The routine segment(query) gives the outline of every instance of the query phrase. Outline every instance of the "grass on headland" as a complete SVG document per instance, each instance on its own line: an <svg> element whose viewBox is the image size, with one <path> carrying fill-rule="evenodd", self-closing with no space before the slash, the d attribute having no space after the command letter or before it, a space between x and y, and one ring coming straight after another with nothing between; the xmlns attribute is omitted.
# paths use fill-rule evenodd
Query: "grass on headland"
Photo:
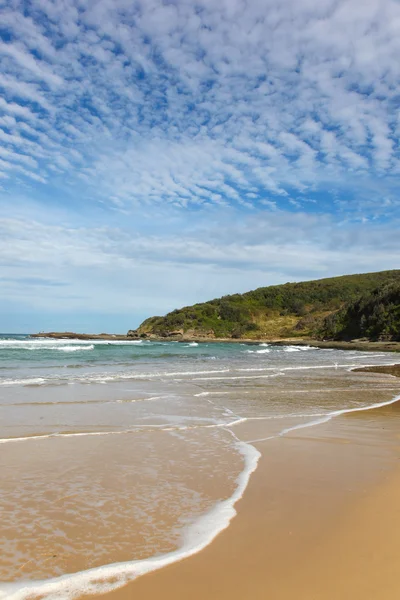
<svg viewBox="0 0 400 600"><path fill-rule="evenodd" d="M299 283L289 283L261 288L242 294L235 294L175 310L162 317L152 317L144 321L137 331L138 335L168 336L172 334L199 337L243 339L305 338L346 340L361 337L372 339L400 339L400 270L338 277Z"/></svg>

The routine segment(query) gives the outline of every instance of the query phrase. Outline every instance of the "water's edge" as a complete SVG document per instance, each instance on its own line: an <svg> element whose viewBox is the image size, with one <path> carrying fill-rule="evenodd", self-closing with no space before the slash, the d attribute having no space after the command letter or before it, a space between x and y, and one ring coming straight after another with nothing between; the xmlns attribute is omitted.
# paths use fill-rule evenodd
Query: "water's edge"
<svg viewBox="0 0 400 600"><path fill-rule="evenodd" d="M96 594L110 592L145 574L162 568L198 553L205 548L226 528L237 513L235 505L243 496L252 474L256 469L261 453L253 444L259 442L284 436L293 431L325 423L336 417L349 413L366 411L390 405L400 401L400 394L390 400L367 406L333 411L303 424L284 429L276 435L247 442L236 439L235 446L243 456L245 465L243 470L236 481L236 489L231 497L218 503L209 511L188 527L182 547L174 551L147 559L115 563L46 580L2 585L0 589L0 599L17 600L32 600L36 597L49 599L68 600L88 594Z"/></svg>

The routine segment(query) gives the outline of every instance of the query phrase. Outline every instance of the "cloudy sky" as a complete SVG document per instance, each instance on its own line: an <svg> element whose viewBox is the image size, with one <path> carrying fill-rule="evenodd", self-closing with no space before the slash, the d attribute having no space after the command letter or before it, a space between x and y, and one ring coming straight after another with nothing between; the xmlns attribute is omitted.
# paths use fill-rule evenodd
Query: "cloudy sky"
<svg viewBox="0 0 400 600"><path fill-rule="evenodd" d="M143 318L220 295L276 283L400 267L400 150L400 2L393 0L0 0L0 331L71 330L92 331L123 331L138 325Z"/></svg>

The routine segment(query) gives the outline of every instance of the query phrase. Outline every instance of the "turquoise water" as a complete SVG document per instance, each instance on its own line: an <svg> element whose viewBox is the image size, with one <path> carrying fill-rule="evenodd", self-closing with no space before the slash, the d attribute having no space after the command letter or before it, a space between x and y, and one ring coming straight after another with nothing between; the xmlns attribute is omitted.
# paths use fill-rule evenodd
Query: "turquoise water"
<svg viewBox="0 0 400 600"><path fill-rule="evenodd" d="M59 385L77 382L94 383L109 382L127 379L170 377L174 374L185 376L190 371L199 374L217 376L219 372L234 374L238 370L240 374L248 370L266 369L279 371L286 368L349 365L369 363L390 362L391 357L382 353L377 354L334 350L327 350L291 345L283 347L266 344L252 345L237 343L190 343L143 341L93 341L36 339L20 334L0 334L0 385Z"/></svg>

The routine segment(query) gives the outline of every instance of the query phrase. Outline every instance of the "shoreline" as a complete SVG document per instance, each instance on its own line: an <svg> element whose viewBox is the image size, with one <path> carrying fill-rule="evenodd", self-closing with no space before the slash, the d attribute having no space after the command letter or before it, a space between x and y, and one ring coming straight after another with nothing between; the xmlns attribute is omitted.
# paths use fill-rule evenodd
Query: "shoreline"
<svg viewBox="0 0 400 600"><path fill-rule="evenodd" d="M384 374L390 375L396 377L400 377L400 364L395 364L391 365L383 365L369 366L354 368L351 370L354 372L375 373Z"/></svg>
<svg viewBox="0 0 400 600"><path fill-rule="evenodd" d="M247 338L214 338L190 336L186 336L182 335L178 336L160 337L156 336L146 337L137 337L118 334L91 334L68 332L50 332L44 333L29 334L29 338L38 339L79 340L92 341L90 340L119 341L147 341L166 342L171 341L185 343L195 342L199 344L204 343L228 343L252 345L257 345L261 343L268 343L272 345L283 346L289 345L308 346L323 349L332 349L366 351L400 352L400 342L392 341L377 341L375 342L358 340L348 341L329 341L304 338L267 338L269 337L255 339Z"/></svg>
<svg viewBox="0 0 400 600"><path fill-rule="evenodd" d="M269 439L252 442L238 442L244 447L245 467L238 479L236 489L232 497L219 503L216 509L218 516L218 530L202 532L201 521L208 525L211 515L207 514L193 525L193 530L186 539L186 543L176 551L140 561L131 561L113 564L44 581L31 582L25 590L16 589L11 583L5 591L5 597L0 591L0 597L20 599L51 594L64 593L69 597L95 597L113 600L124 600L131 597L134 592L133 586L139 586L139 597L152 599L157 596L152 589L153 581L158 588L158 579L168 578L177 569L187 569L191 561L204 561L204 556L209 569L208 556L215 546L219 547L227 535L231 537L236 528L236 523L240 520L239 527L243 531L243 522L239 519L231 520L236 516L243 518L242 506L247 502L248 488L271 486L276 484L266 472L265 464L270 458L270 449L274 447L278 462L282 460L281 454L287 444L296 446L296 460L302 457L302 448L305 439L309 446L313 444L325 435L329 444L332 444L331 422L350 416L362 415L370 411L379 411L398 404L400 400L400 393L389 400L361 408L344 409L328 413L322 420L318 418L289 428ZM178 592L172 587L164 598L182 597L183 589ZM334 452L329 450L330 461L337 459L336 452L340 450L340 446L333 445ZM256 472L256 484L251 477L256 468L259 460L264 467ZM299 480L301 489L312 484L312 472L308 472L311 479L308 485ZM149 582L150 591L148 596L143 595ZM200 600L206 596L194 595L193 597ZM296 498L291 494L289 499L292 503ZM190 580L192 576L192 567L189 566ZM327 448L326 444L321 449L323 454ZM285 475L293 472L293 465ZM220 599L220 595L206 597ZM76 595L82 590L87 590L82 594ZM243 597L232 595L239 600ZM253 455L247 456L251 451Z"/></svg>
<svg viewBox="0 0 400 600"><path fill-rule="evenodd" d="M400 395L391 401L375 408L349 411L328 422L300 433L295 429L284 437L255 444L261 452L259 466L237 506L237 518L201 552L138 578L111 592L94 596L100 600L128 600L134 597L151 600L161 595L167 600L186 597L189 593L193 600L241 600L248 598L263 600L267 589L270 596L281 600L320 598L327 600L349 597L359 600L396 600L400 593L400 582L397 576L397 554L400 544L391 534L400 522L398 503L400 488L399 448L395 446L397 434L393 426L393 447L386 447L387 439L382 438L381 428L392 421L391 409L400 418ZM369 410L374 410L376 422L366 431L359 428L358 417L364 418ZM385 586L392 591L386 595L379 594L382 582L379 570L384 562ZM371 440L371 429L376 441L381 440L383 449L377 453ZM338 579L332 579L332 565L340 564Z"/></svg>
<svg viewBox="0 0 400 600"><path fill-rule="evenodd" d="M338 428L343 427L343 423L349 423L353 419L363 423L374 422L379 420L379 411L387 410L392 406L399 410L400 395L396 394L389 399L360 408L359 407L348 409L334 410L322 416L317 415L310 421L284 429L271 437L259 440L249 441L249 437L239 443L258 454L258 449L262 450L262 455L260 460L261 466L267 463L267 467L262 466L261 473L258 468L256 473L249 482L251 473L255 470L254 457L250 460L253 464L251 469L247 463L244 470L237 480L237 487L232 497L227 500L228 515L224 512L222 516L223 523L217 522L220 526L216 532L200 531L199 525L202 521L195 523L193 543L185 544L172 556L166 555L157 556L145 562L150 564L143 565L143 560L136 564L132 562L111 564L88 571L83 571L63 576L59 579L47 581L49 593L54 588L53 594L57 594L62 590L68 593L70 583L75 596L82 590L87 590L82 599L89 596L103 598L108 597L112 600L124 600L137 593L137 587L139 584L139 595L144 598L148 597L151 600L160 593L148 592L147 587L149 581L153 585L159 586L159 579L162 583L166 573L175 572L175 569L179 569L178 576L181 568L187 569L186 565L194 561L194 567L190 566L190 575L186 585L192 586L191 582L197 568L198 560L201 556L201 563L206 559L208 569L214 569L214 576L217 580L220 575L217 564L213 565L214 559L210 561L208 557L215 545L220 545L220 540L224 540L226 535L231 539L231 528L236 532L236 524L239 519L232 520L237 513L240 518L257 520L257 518L264 519L261 512L265 509L258 503L258 511L252 510L250 516L247 512L243 515L242 507L247 501L247 495L254 486L253 479L257 479L256 488L272 491L276 484L274 479L275 475L279 478L283 475L280 471L284 471L285 477L295 476L300 487L296 490L295 495L291 494L288 500L296 505L298 500L304 502L304 491L315 490L314 467L312 463L307 466L307 479L302 479L301 474L291 462L302 459L304 444L308 455L308 459L319 461L325 451L326 457L334 468L332 473L336 478L337 468L336 460L345 471L348 467L347 462L354 460L354 456L349 454L344 462L340 459L343 449L346 453L346 448L352 448L357 456L360 451L360 426L356 427L354 434L348 435L348 441L344 444L335 440ZM36 585L32 585L20 593L10 588L11 594L3 596L0 591L0 597L8 597L17 599L28 598L32 592L35 597L46 592L43 588L35 590ZM173 598L180 597L184 590L179 590L180 583L175 581L175 575L170 582L171 590L166 590L166 598ZM271 459L271 450L273 454L275 449L276 456L274 460L280 461L279 471L271 478L271 473L268 466ZM295 454L287 460L285 448L289 445L295 446ZM386 366L379 366L375 367L366 367L359 369L353 369L353 371L364 371L386 368ZM242 540L236 538L237 552L243 554ZM358 471L354 471L357 482L352 481L352 485L359 485L360 475ZM315 504L314 511L324 509L324 502ZM367 447L369 451L375 452L373 443L368 439ZM240 528L242 535L247 535L247 529L241 521ZM266 585L265 572L260 571L257 576L263 578L263 586ZM365 465L367 460L363 454L360 458L360 466ZM216 594L215 596L207 596L216 600L223 599L223 595ZM225 549L222 558L223 561L225 553L229 551L230 545L224 542ZM384 427L379 426L376 439L383 435L381 431ZM339 474L340 489L346 479ZM268 541L269 529L264 531L264 541ZM282 544L279 531L275 531L278 543ZM270 546L261 548L261 552L271 552ZM320 453L315 454L315 443L319 444ZM235 596L230 593L229 598L233 597L239 600L247 596ZM270 499L267 493L266 498L268 502L266 506L268 511ZM209 525L208 520L209 515L204 515L205 523ZM120 586L112 592L110 591L115 587L117 580ZM200 600L206 596L199 595L193 597ZM373 418L366 416L373 409ZM338 488L333 489L334 495L338 495ZM387 365L388 368L399 367L399 365ZM327 503L331 502L331 498L326 498ZM239 567L234 565L234 569L239 571ZM255 594L254 598L264 598ZM128 583L126 587L121 587L124 583ZM378 468L376 476L380 477ZM339 423L338 427L331 422ZM273 522L268 525L277 526ZM366 478L365 473L360 479ZM139 576L146 574L146 578ZM178 584L178 593L176 589L176 584ZM141 586L145 586L142 593ZM307 447L312 449L311 454ZM322 465L324 471L326 465ZM368 382L367 377L363 380ZM386 396L381 394L382 399ZM351 501L355 500L352 495ZM326 525L320 523L321 527ZM374 461L376 457L372 455ZM347 477L351 482L351 477ZM45 582L35 582L45 584ZM62 581L61 589L59 586ZM146 596L147 592L151 595ZM320 444L322 438L323 444ZM370 485L368 481L368 490ZM290 464L289 469L286 467ZM186 556L182 556L186 552Z"/></svg>

